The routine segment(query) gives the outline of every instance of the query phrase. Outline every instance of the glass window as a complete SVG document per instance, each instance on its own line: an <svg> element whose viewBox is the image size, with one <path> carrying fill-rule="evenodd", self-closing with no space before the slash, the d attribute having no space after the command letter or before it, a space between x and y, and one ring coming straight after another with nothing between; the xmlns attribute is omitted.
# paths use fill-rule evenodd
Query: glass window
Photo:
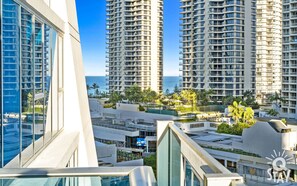
<svg viewBox="0 0 297 186"><path fill-rule="evenodd" d="M64 98L64 86L63 82L64 80L63 73L64 67L62 61L63 63L63 39L60 35L58 38L59 46L59 62L58 69L59 67L58 79L59 77L58 83L59 89L58 91L59 95L58 99L59 105L59 115L58 113L59 121L58 123L59 127L59 131L64 125L64 104L63 106Z"/></svg>
<svg viewBox="0 0 297 186"><path fill-rule="evenodd" d="M21 47L22 45L21 52L21 70L22 74L21 83L22 103L21 107L22 113L21 117L22 119L22 125L21 123L22 129L22 161L23 165L32 157L33 153L33 132L34 128L33 124L34 116L34 84L33 86L34 80L34 66L32 53L33 49L33 43L32 36L33 32L32 25L32 15L26 10L23 7L21 10Z"/></svg>
<svg viewBox="0 0 297 186"><path fill-rule="evenodd" d="M11 0L3 0L2 8L3 16L3 23L2 29L3 37L8 37L2 40L2 46L3 50L2 55L3 68L2 71L3 81L1 82L3 90L3 95L1 96L3 104L2 116L3 144L3 152L1 160L1 166L5 166L10 161L12 166L18 166L18 158L14 158L20 153L20 135L19 131L20 127L20 76L19 78L20 71L19 67L20 57L19 53L20 51L19 41L20 37L20 31L18 26L19 20L19 14L18 12L19 6Z"/></svg>
<svg viewBox="0 0 297 186"><path fill-rule="evenodd" d="M44 116L45 114L44 121L44 142L45 144L50 140L52 135L51 120L51 116L50 99L51 92L50 90L51 84L52 68L50 56L51 56L50 51L50 45L51 29L48 25L44 24L44 46L43 48L44 52L43 59L44 57L43 71L44 69L43 75L44 73L43 79L44 77L43 83L44 81L44 98L45 96L44 103Z"/></svg>
<svg viewBox="0 0 297 186"><path fill-rule="evenodd" d="M2 141L3 145L0 145L0 159L0 167L7 165L16 167L25 165L30 159L36 153L63 127L64 110L63 79L63 36L54 29L40 20L37 16L33 16L26 8L20 6L12 0L2 0L2 18L1 33L3 37L2 42L2 67L0 75L2 94L0 100L4 107L0 112L2 117L0 129L3 131Z"/></svg>
<svg viewBox="0 0 297 186"><path fill-rule="evenodd" d="M51 58L52 68L53 73L51 87L51 98L52 110L51 108L52 116L52 135L54 135L57 133L58 129L58 82L57 84L58 78L58 45L57 38L58 36L56 31L52 29L51 46Z"/></svg>
<svg viewBox="0 0 297 186"><path fill-rule="evenodd" d="M44 125L44 94L43 73L43 28L42 30L43 24L36 20L35 21L35 40L34 45L35 43L34 50L34 81L35 79L34 85L35 83L34 92L34 137L35 143L34 150L35 154L38 150L40 150L43 145Z"/></svg>

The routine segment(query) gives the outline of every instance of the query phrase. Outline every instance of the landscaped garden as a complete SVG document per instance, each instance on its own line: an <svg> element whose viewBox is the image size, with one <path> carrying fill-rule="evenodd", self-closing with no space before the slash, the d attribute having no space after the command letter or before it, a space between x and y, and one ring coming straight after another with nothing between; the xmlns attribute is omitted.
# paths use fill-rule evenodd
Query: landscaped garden
<svg viewBox="0 0 297 186"><path fill-rule="evenodd" d="M217 132L219 133L223 133L237 135L242 135L243 129L248 128L255 124L254 113L253 109L251 107L247 107L243 106L241 102L234 101L231 105L228 106L229 116L231 116L234 121L234 124L231 125L226 123L223 123L218 126Z"/></svg>

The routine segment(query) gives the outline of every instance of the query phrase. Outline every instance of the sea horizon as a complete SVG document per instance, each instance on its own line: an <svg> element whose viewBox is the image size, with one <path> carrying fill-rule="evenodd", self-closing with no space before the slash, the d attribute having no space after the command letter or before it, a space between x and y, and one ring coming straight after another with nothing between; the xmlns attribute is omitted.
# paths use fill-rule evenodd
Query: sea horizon
<svg viewBox="0 0 297 186"><path fill-rule="evenodd" d="M99 85L99 91L102 92L107 92L108 90L108 86L105 84L107 84L106 79L109 76L85 76L86 80L86 84L90 86L92 86L93 83L97 83L95 84ZM163 92L165 93L168 88L169 92L173 92L176 85L179 86L179 81L180 77L178 76L163 76ZM93 90L90 90L89 93L93 93Z"/></svg>

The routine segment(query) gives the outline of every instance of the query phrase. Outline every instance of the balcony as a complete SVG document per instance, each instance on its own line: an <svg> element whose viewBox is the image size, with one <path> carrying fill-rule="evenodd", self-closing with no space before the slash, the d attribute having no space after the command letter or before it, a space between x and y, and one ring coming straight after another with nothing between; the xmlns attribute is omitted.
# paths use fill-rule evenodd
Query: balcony
<svg viewBox="0 0 297 186"><path fill-rule="evenodd" d="M48 185L57 185L78 186L101 185L128 185L132 186L143 185L156 185L156 180L153 173L152 169L149 167L143 166L145 167L100 167L78 168L65 168L59 169L33 168L11 169L0 169L0 175L1 183L5 185L12 185L16 186L29 185L39 186Z"/></svg>
<svg viewBox="0 0 297 186"><path fill-rule="evenodd" d="M171 121L157 121L157 175L158 185L186 185L193 185L216 186L214 185L227 186L232 185L234 186L243 184L243 177L236 173L232 173L216 160L207 152L184 133Z"/></svg>

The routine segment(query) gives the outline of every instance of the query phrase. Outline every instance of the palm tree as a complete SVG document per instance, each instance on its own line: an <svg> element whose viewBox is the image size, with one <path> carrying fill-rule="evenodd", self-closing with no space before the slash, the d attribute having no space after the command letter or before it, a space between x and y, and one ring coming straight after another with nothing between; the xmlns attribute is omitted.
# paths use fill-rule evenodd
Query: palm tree
<svg viewBox="0 0 297 186"><path fill-rule="evenodd" d="M87 91L88 96L89 95L89 91L91 88L88 84L86 85Z"/></svg>
<svg viewBox="0 0 297 186"><path fill-rule="evenodd" d="M242 117L244 112L244 108L241 104L241 102L237 103L239 102L234 101L233 104L228 106L229 116L230 116L234 119L237 124Z"/></svg>
<svg viewBox="0 0 297 186"><path fill-rule="evenodd" d="M205 93L206 100L209 102L213 100L211 100L211 95L215 94L214 93L214 90L212 89L208 89L210 90L206 90Z"/></svg>
<svg viewBox="0 0 297 186"><path fill-rule="evenodd" d="M243 100L248 99L246 98L254 97L254 95L252 91L250 90L246 90L248 91L243 92Z"/></svg>
<svg viewBox="0 0 297 186"><path fill-rule="evenodd" d="M225 96L222 101L222 104L226 106L227 105L232 104L233 100L234 102L234 97L232 96Z"/></svg>
<svg viewBox="0 0 297 186"><path fill-rule="evenodd" d="M269 96L268 99L268 100L277 104L278 105L286 100L284 98L280 96L280 93L276 92L275 91L274 95Z"/></svg>
<svg viewBox="0 0 297 186"><path fill-rule="evenodd" d="M211 95L214 94L214 91L211 89L207 90L200 90L196 91L197 97L197 102L201 105L206 106L211 100Z"/></svg>
<svg viewBox="0 0 297 186"><path fill-rule="evenodd" d="M95 83L93 83L91 88L95 90L95 89L99 89L99 86Z"/></svg>
<svg viewBox="0 0 297 186"><path fill-rule="evenodd" d="M176 84L174 88L174 93L179 93L180 91L180 90L177 84Z"/></svg>
<svg viewBox="0 0 297 186"><path fill-rule="evenodd" d="M97 95L99 95L99 91L98 88L99 90L99 85L98 85L95 83L93 83L91 88L94 89L94 93Z"/></svg>
<svg viewBox="0 0 297 186"><path fill-rule="evenodd" d="M257 104L254 94L251 90L248 90L244 92L243 95L242 99L245 104L243 105L247 106L257 105L255 104Z"/></svg>

